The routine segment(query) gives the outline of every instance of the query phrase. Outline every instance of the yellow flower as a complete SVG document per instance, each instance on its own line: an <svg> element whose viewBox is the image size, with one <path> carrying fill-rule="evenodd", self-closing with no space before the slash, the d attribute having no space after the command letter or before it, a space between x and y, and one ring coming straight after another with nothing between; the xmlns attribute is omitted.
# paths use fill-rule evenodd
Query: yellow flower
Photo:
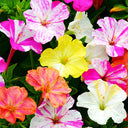
<svg viewBox="0 0 128 128"><path fill-rule="evenodd" d="M84 57L86 54L86 50L82 43L82 42L77 39L76 39L72 41L72 37L68 35L63 35L65 36L61 36L58 41L58 46L54 49L48 48L45 50L44 50L39 59L41 65L44 66L52 67L58 69L60 73L60 75L67 78L70 74L71 75L75 78L80 77L83 72L88 70L87 63Z"/></svg>

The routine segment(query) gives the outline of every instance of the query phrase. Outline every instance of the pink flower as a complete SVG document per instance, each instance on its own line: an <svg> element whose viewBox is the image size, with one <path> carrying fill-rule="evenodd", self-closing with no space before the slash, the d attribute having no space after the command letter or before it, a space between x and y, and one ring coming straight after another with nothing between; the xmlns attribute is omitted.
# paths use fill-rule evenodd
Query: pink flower
<svg viewBox="0 0 128 128"><path fill-rule="evenodd" d="M85 83L88 84L95 80L101 79L109 83L110 84L116 84L122 88L122 89L126 90L126 83L122 80L121 79L126 77L127 75L127 70L125 66L121 64L114 67L111 67L111 65L108 60L101 61L101 60L97 58L98 59L94 59L92 62L94 69L90 69L86 72L84 72L82 76L83 76L84 80Z"/></svg>
<svg viewBox="0 0 128 128"><path fill-rule="evenodd" d="M13 49L16 50L22 51L25 52L30 50L31 49L37 53L40 54L42 51L42 47L41 43L38 43L34 41L33 36L33 31L28 30L23 21L15 20L8 19L10 20L8 21L4 21L0 23L0 31L4 33L10 38L10 42Z"/></svg>
<svg viewBox="0 0 128 128"><path fill-rule="evenodd" d="M73 2L73 8L77 11L82 11L80 12L86 11L92 6L93 2L93 0L63 0L67 3Z"/></svg>
<svg viewBox="0 0 128 128"><path fill-rule="evenodd" d="M93 35L94 38L93 43L94 43L98 45L105 45L106 47L106 51L109 56L113 57L122 56L124 52L124 48L128 49L128 22L124 20L121 20L117 21L113 18L110 17L106 17L103 19L98 20L98 24L101 28L98 29L94 31L92 35Z"/></svg>
<svg viewBox="0 0 128 128"><path fill-rule="evenodd" d="M4 70L5 70L7 65L5 61L1 56L0 58L0 73L4 72Z"/></svg>
<svg viewBox="0 0 128 128"><path fill-rule="evenodd" d="M54 36L58 39L61 35L64 35L65 27L63 21L64 23L64 19L67 19L69 16L69 12L67 7L64 3L57 1L52 2L52 0L31 0L31 6L32 10L30 9L24 12L24 16L26 17L27 25L29 29L34 30L34 40L43 44L47 43L47 42L51 41Z"/></svg>
<svg viewBox="0 0 128 128"><path fill-rule="evenodd" d="M35 113L36 112L36 108L37 106L35 102L32 98L28 98L28 94L25 88L24 87L12 86L14 87L9 87L8 89L4 87L0 87L0 118L5 119L10 122L13 123L17 122L16 121L16 117L17 118L22 121L26 120L25 119L25 115L30 115Z"/></svg>
<svg viewBox="0 0 128 128"><path fill-rule="evenodd" d="M68 127L73 128L82 128L82 124L83 125L81 114L78 111L74 110L68 110L73 106L74 102L74 99L71 97L70 96L67 100L66 104L65 104L61 107L57 108L53 108L50 103L49 101L45 102L46 103L43 102L41 106L38 107L36 114L36 116L32 118L31 122L30 123L30 128L70 128Z"/></svg>

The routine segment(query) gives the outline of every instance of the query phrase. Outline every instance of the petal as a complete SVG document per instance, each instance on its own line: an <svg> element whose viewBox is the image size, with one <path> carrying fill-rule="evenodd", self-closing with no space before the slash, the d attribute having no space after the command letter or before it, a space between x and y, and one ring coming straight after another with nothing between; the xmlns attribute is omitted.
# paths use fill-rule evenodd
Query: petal
<svg viewBox="0 0 128 128"><path fill-rule="evenodd" d="M124 53L124 48L122 47L115 46L107 45L106 47L106 51L109 56L114 57L122 56Z"/></svg>
<svg viewBox="0 0 128 128"><path fill-rule="evenodd" d="M37 128L35 127L39 128L38 127L44 128L48 127L46 128L50 128L54 126L53 121L51 119L42 117L34 116L36 117L33 117L30 123L30 128Z"/></svg>
<svg viewBox="0 0 128 128"><path fill-rule="evenodd" d="M95 80L101 79L100 75L98 73L95 69L89 69L88 71L83 73L82 76L84 78L84 82L87 84Z"/></svg>
<svg viewBox="0 0 128 128"><path fill-rule="evenodd" d="M73 1L75 0L63 0L67 3L69 3Z"/></svg>
<svg viewBox="0 0 128 128"><path fill-rule="evenodd" d="M51 41L55 34L54 30L53 32L48 26L47 28L43 26L40 26L34 33L34 39L35 41L40 42L43 44L47 43L47 42Z"/></svg>
<svg viewBox="0 0 128 128"><path fill-rule="evenodd" d="M4 21L0 23L0 31L4 33L4 35L5 33L7 37L10 37L10 22L8 21Z"/></svg>
<svg viewBox="0 0 128 128"><path fill-rule="evenodd" d="M28 94L25 88L24 87L20 88L19 86L11 86L13 87L9 87L7 93L8 95L7 100L7 104L11 105L12 106L19 106L28 95Z"/></svg>
<svg viewBox="0 0 128 128"><path fill-rule="evenodd" d="M73 1L73 8L77 11L82 11L80 12L86 11L92 6L93 2L93 0L77 0Z"/></svg>
<svg viewBox="0 0 128 128"><path fill-rule="evenodd" d="M60 123L63 123L66 127L77 128L81 128L83 124L82 117L80 113L81 112L79 112L75 110L71 110L69 111L64 115L66 116L64 116L60 119Z"/></svg>
<svg viewBox="0 0 128 128"><path fill-rule="evenodd" d="M18 113L21 113L25 115L28 115L35 114L37 105L36 105L35 101L31 98L26 98L23 102L23 103L19 105L16 109L17 114Z"/></svg>
<svg viewBox="0 0 128 128"><path fill-rule="evenodd" d="M39 76L39 72L38 74L37 70L29 70L27 75L26 76L26 81L32 86L34 86L34 88L37 92L37 90L41 90L42 86L42 82Z"/></svg>
<svg viewBox="0 0 128 128"><path fill-rule="evenodd" d="M5 61L1 56L0 59L0 73L3 72L5 71L3 70L5 70L7 65Z"/></svg>
<svg viewBox="0 0 128 128"><path fill-rule="evenodd" d="M26 19L27 25L28 28L33 30L37 30L41 25L41 20L39 19L40 18L35 15L37 14L33 14L35 13L31 10L29 9L25 11L24 10L24 15Z"/></svg>
<svg viewBox="0 0 128 128"><path fill-rule="evenodd" d="M43 21L47 16L50 10L50 7L52 3L52 0L42 0L44 1L40 0L31 0L30 4L34 14L38 17Z"/></svg>
<svg viewBox="0 0 128 128"><path fill-rule="evenodd" d="M109 68L111 68L111 66L108 60L105 60L103 61L98 58L94 59L93 59L92 63L94 68L99 74L102 78L104 75L105 75Z"/></svg>
<svg viewBox="0 0 128 128"><path fill-rule="evenodd" d="M0 87L4 87L5 85L3 77L0 75Z"/></svg>
<svg viewBox="0 0 128 128"><path fill-rule="evenodd" d="M69 16L69 11L66 5L66 4L63 3L58 1L53 1L55 2L52 2L51 10L50 15L49 15L47 20L49 21L47 22L62 22L63 20L68 18Z"/></svg>

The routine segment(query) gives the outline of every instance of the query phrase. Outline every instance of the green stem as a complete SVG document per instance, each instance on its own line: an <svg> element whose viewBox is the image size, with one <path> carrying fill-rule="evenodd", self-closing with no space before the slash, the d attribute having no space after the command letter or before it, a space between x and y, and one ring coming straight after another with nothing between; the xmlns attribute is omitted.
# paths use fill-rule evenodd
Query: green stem
<svg viewBox="0 0 128 128"><path fill-rule="evenodd" d="M34 63L33 59L33 55L32 50L29 51L30 57L31 66L32 70L34 68L34 64L33 61Z"/></svg>

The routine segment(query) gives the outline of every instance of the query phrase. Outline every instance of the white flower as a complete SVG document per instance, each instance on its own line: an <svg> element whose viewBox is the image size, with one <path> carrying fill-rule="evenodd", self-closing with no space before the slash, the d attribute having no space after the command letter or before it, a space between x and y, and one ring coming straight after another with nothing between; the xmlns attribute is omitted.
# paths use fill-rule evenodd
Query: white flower
<svg viewBox="0 0 128 128"><path fill-rule="evenodd" d="M84 13L86 12L77 12L75 17L74 21L70 22L68 28L69 30L74 32L76 36L77 39L80 39L84 37L85 35L86 37L86 43L88 43L93 39L92 34L93 30L94 30L92 25L88 17L87 18L87 14Z"/></svg>
<svg viewBox="0 0 128 128"><path fill-rule="evenodd" d="M86 48L86 52L87 52L85 56L85 58L88 64L88 68L91 69L89 68L93 68L92 61L92 60L96 58L100 58L102 60L109 60L109 58L106 52L105 47L106 46L100 45L95 45L91 43L90 43L84 48Z"/></svg>
<svg viewBox="0 0 128 128"><path fill-rule="evenodd" d="M98 80L93 82L88 85L88 88L90 92L86 92L78 96L78 99L77 106L82 107L88 108L88 114L90 118L91 119L96 122L102 125L105 124L106 124L107 120L111 117L114 121L116 123L121 123L126 117L126 112L124 108L124 104L121 102L125 100L127 96L125 92L118 86L116 84L108 85L108 83L101 80Z"/></svg>

